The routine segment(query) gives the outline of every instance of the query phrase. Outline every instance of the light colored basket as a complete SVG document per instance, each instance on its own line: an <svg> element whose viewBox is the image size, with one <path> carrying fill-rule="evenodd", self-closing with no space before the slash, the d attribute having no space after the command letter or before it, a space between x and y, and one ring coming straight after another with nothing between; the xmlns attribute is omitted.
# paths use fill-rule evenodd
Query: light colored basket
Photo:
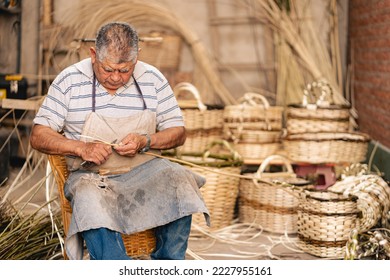
<svg viewBox="0 0 390 280"><path fill-rule="evenodd" d="M298 246L303 250L316 256L340 259L345 257L345 255L351 248L348 243L353 232L361 233L377 227L389 228L390 190L388 185L382 178L377 175L369 174L370 175L362 174L363 175L348 176L337 182L328 188L327 191L306 190L300 193L300 205L298 211L298 225L299 241Z"/></svg>
<svg viewBox="0 0 390 280"><path fill-rule="evenodd" d="M222 138L223 116L223 109L216 109L208 110L201 100L200 94L196 87L190 83L186 82L183 82L176 85L173 90L176 97L181 108L187 132L187 139L184 145L178 149L182 152L197 152L205 150L207 145L215 140ZM190 99L184 99L184 93L190 93Z"/></svg>
<svg viewBox="0 0 390 280"><path fill-rule="evenodd" d="M282 136L282 131L255 130L228 129L225 125L223 131L223 135L224 139L238 143L252 143L256 144L265 143L270 143L281 142Z"/></svg>
<svg viewBox="0 0 390 280"><path fill-rule="evenodd" d="M140 46L141 50L139 54L139 60L140 60L153 65L163 70L178 70L180 64L180 60L182 45L182 39L180 36L172 34L166 34L158 32L152 32L149 34L140 34Z"/></svg>
<svg viewBox="0 0 390 280"><path fill-rule="evenodd" d="M281 186L273 185L258 181L258 179L263 179L270 182L276 180L283 182L287 181L296 177L290 162L285 157L277 155L273 155L266 158L262 163L256 173L252 174L254 179L241 179L239 187L239 221L245 223L255 223L261 226L264 230L275 233L297 233L297 209L299 200L296 196ZM286 166L287 172L267 173L264 172L267 167L276 160Z"/></svg>
<svg viewBox="0 0 390 280"><path fill-rule="evenodd" d="M188 165L189 169L205 177L206 183L200 190L207 207L210 213L211 222L211 226L209 229L204 220L203 214L197 213L193 215L193 223L208 230L214 231L233 224L235 206L238 195L239 175L241 171L242 162L240 157L226 141L216 141L209 144L208 149L202 153L188 155L184 154L179 155L180 159L196 165Z"/></svg>
<svg viewBox="0 0 390 280"><path fill-rule="evenodd" d="M221 129L215 129L205 129L193 130L187 131L187 137L185 142L184 145L180 146L181 147L176 148L179 153L190 153L195 152L204 151L211 142L217 141L222 139L221 134Z"/></svg>
<svg viewBox="0 0 390 280"><path fill-rule="evenodd" d="M260 162L269 156L276 154L280 154L279 153L282 149L282 145L279 141L274 143L239 143L233 144L234 149L241 155L244 161L244 162L255 161Z"/></svg>
<svg viewBox="0 0 390 280"><path fill-rule="evenodd" d="M344 133L340 132L332 133L320 132L322 133L305 133L289 135L283 140L284 149L287 151L287 155L290 160L296 162L315 163L356 163L364 161L367 155L368 145L370 138L367 134L357 132L355 133Z"/></svg>
<svg viewBox="0 0 390 280"><path fill-rule="evenodd" d="M308 85L304 91L302 104L290 104L286 111L286 126L288 134L305 133L328 132L347 132L350 128L350 106L333 104L333 94L331 88L327 82L319 81ZM320 89L320 96L315 95L315 89Z"/></svg>
<svg viewBox="0 0 390 280"><path fill-rule="evenodd" d="M283 107L279 106L270 106L269 103L265 97L259 94L250 92L244 94L244 96L238 100L239 104L237 105L229 105L225 107L223 116L224 124L230 129L238 128L245 129L282 130L282 121Z"/></svg>
<svg viewBox="0 0 390 280"><path fill-rule="evenodd" d="M334 193L326 191L307 190L301 194L298 212L298 234L299 240L297 244L302 250L313 255L326 258L341 259L344 257L346 243L348 239L351 230L359 226L359 212L357 206L357 197L353 196L346 197L341 194Z"/></svg>
<svg viewBox="0 0 390 280"><path fill-rule="evenodd" d="M206 105L202 102L200 94L197 88L193 84L186 82L181 82L176 85L173 89L175 96L182 111L186 129L188 130L209 129L213 129L215 128L222 129L223 125L223 109L216 109L208 110ZM184 99L184 93L190 93L190 99Z"/></svg>

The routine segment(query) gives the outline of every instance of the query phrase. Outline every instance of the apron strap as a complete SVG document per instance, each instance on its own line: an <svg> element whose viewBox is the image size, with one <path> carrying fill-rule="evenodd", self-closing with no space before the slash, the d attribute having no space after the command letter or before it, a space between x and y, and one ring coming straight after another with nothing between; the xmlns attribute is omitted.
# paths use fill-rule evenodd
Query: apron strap
<svg viewBox="0 0 390 280"><path fill-rule="evenodd" d="M137 89L137 90L141 96L143 103L143 109L147 109L146 103L143 97L143 94L141 89L137 81L134 76L135 75L132 75L135 85Z"/></svg>
<svg viewBox="0 0 390 280"><path fill-rule="evenodd" d="M95 112L96 95L96 78L94 73L93 77L92 92L92 112Z"/></svg>

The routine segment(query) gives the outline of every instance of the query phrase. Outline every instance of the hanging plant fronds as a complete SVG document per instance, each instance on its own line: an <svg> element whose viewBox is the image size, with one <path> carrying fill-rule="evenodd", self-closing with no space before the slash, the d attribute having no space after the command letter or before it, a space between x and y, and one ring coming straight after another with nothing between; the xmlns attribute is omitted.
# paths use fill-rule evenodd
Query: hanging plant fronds
<svg viewBox="0 0 390 280"><path fill-rule="evenodd" d="M325 46L321 41L318 32L314 31L313 16L306 9L298 8L305 6L301 2L292 9L289 14L286 10L280 8L274 0L257 0L256 2L260 8L257 11L256 16L263 19L266 18L271 26L280 37L288 45L292 52L293 56L288 56L294 58L301 68L301 72L310 74L312 80L318 80L322 79L328 81L332 88L334 93L334 100L336 104L349 104L342 94L343 91L339 73L339 63L334 59L340 59L338 55L330 57L329 52ZM291 65L283 61L279 61L278 67L288 67ZM335 4L330 7L336 9ZM295 17L303 20L295 20Z"/></svg>

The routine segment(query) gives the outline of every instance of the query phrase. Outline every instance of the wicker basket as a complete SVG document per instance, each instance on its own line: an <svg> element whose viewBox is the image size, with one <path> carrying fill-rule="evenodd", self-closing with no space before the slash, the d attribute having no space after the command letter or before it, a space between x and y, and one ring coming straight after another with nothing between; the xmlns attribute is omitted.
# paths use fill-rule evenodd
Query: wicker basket
<svg viewBox="0 0 390 280"><path fill-rule="evenodd" d="M217 230L230 225L233 223L235 206L238 195L239 175L241 171L242 162L240 156L231 147L228 142L222 140L210 143L205 152L201 153L185 154L180 154L179 158L192 164L188 166L189 169L205 177L207 182L200 190L207 207L210 213L211 221L210 231ZM203 228L207 229L207 227L202 214L197 213L193 215L193 223Z"/></svg>
<svg viewBox="0 0 390 280"><path fill-rule="evenodd" d="M197 152L205 150L208 144L218 139L222 139L223 115L223 109L216 109L208 110L201 100L200 95L196 87L190 83L183 82L176 85L173 90L180 106L181 107L187 133L187 139L185 144L179 148L181 152L187 153L190 152ZM184 99L183 95L186 92L190 93L190 99Z"/></svg>
<svg viewBox="0 0 390 280"><path fill-rule="evenodd" d="M303 250L316 256L339 259L344 257L350 237L353 232L361 233L376 227L388 228L390 220L390 189L388 185L382 178L377 175L369 174L361 174L363 175L349 176L345 177L331 186L325 191L306 190L300 194L300 206L298 210L298 223L299 241L298 245Z"/></svg>
<svg viewBox="0 0 390 280"><path fill-rule="evenodd" d="M298 217L298 235L299 239L296 245L304 251L313 255L326 258L341 259L344 257L346 243L352 229L359 227L359 217L360 213L357 207L357 196L344 196L340 194L327 191L309 190L305 190L301 195L299 200Z"/></svg>
<svg viewBox="0 0 390 280"><path fill-rule="evenodd" d="M269 181L277 180L283 182L295 180L296 176L290 163L285 157L277 155L273 155L266 158L260 166L256 173L252 174L254 179L241 179L239 187L239 221L245 223L255 223L260 225L264 230L275 233L297 233L297 216L298 198L285 188L276 185L265 183ZM269 173L264 173L265 169L276 160L280 162L287 168L286 172ZM263 178L266 182L257 181Z"/></svg>
<svg viewBox="0 0 390 280"><path fill-rule="evenodd" d="M178 70L180 64L180 60L182 44L182 38L179 36L171 34L165 34L158 32L152 32L149 34L140 34L140 46L141 50L139 54L139 60L146 62L155 66L162 70Z"/></svg>
<svg viewBox="0 0 390 280"><path fill-rule="evenodd" d="M370 138L367 134L361 133L344 133L340 132L332 133L320 132L322 133L306 133L289 135L283 140L284 148L287 152L287 155L290 160L296 162L303 162L316 164L321 163L356 163L364 161L367 155L368 145Z"/></svg>
<svg viewBox="0 0 390 280"><path fill-rule="evenodd" d="M279 141L274 143L240 143L232 144L234 148L242 157L245 163L250 163L248 162L259 164L267 157L275 154L279 154L282 149L282 145Z"/></svg>
<svg viewBox="0 0 390 280"><path fill-rule="evenodd" d="M239 104L237 105L229 105L225 107L223 116L224 124L229 129L235 129L239 128L245 130L254 130L258 129L265 130L282 130L282 121L283 107L277 106L270 106L266 98L260 94L254 93L245 93L243 97L238 100Z"/></svg>
<svg viewBox="0 0 390 280"><path fill-rule="evenodd" d="M333 97L331 88L328 83L319 81L308 85L304 91L302 104L293 104L289 105L286 111L286 126L288 134L305 133L330 132L347 132L350 127L350 105L339 105L333 104ZM316 97L315 89L320 89L320 95Z"/></svg>

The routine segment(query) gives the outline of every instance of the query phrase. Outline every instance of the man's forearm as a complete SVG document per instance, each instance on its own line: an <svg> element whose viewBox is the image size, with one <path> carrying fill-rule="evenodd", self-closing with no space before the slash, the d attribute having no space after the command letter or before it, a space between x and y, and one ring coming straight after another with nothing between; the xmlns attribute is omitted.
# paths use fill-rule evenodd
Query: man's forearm
<svg viewBox="0 0 390 280"><path fill-rule="evenodd" d="M53 130L49 127L41 125L34 125L32 131L30 139L31 146L35 149L43 153L50 154L69 155L73 155L80 156L83 143L79 141L67 139L62 135Z"/></svg>
<svg viewBox="0 0 390 280"><path fill-rule="evenodd" d="M177 147L183 145L186 139L186 132L184 127L172 127L174 128L169 128L151 135L151 143L150 147L153 149L169 149Z"/></svg>

